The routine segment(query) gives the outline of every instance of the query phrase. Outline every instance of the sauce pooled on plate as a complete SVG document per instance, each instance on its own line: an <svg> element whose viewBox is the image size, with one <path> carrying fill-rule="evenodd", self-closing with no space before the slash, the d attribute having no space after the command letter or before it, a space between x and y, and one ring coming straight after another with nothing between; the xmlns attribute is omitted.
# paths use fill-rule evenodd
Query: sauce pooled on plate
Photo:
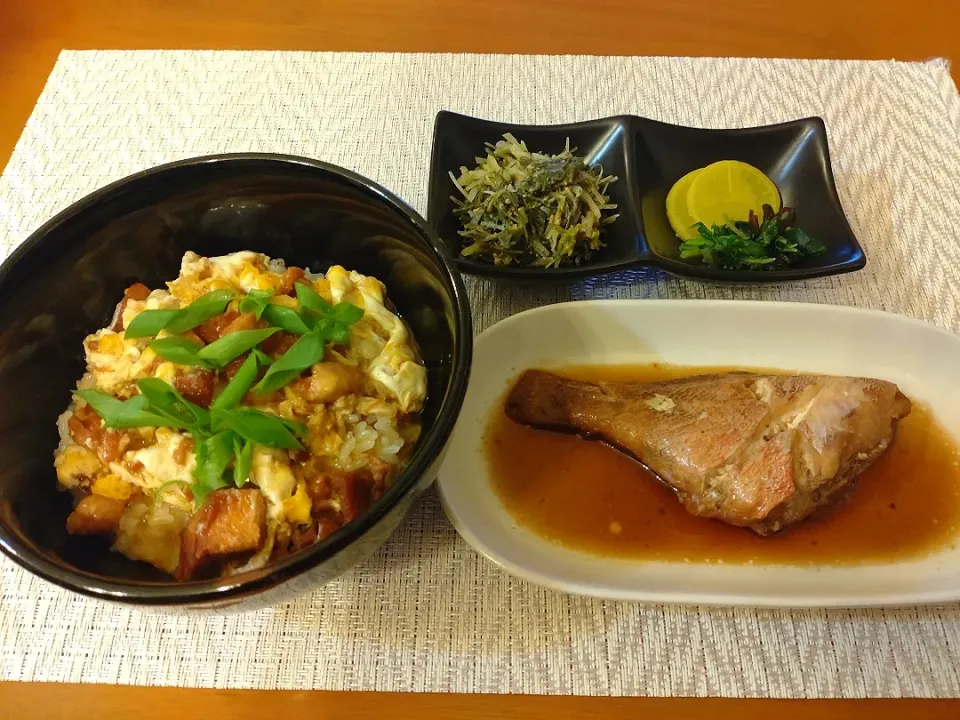
<svg viewBox="0 0 960 720"><path fill-rule="evenodd" d="M892 447L863 473L846 498L819 514L770 537L759 537L750 531L688 514L671 491L638 463L606 445L569 435L521 426L506 417L501 400L489 422L485 436L486 452L494 488L517 522L562 545L606 555L668 561L805 564L810 563L845 564L884 561L925 554L951 543L960 532L960 450L925 407L917 406L900 422ZM652 382L729 369L645 365L567 368L563 374L581 381Z"/></svg>

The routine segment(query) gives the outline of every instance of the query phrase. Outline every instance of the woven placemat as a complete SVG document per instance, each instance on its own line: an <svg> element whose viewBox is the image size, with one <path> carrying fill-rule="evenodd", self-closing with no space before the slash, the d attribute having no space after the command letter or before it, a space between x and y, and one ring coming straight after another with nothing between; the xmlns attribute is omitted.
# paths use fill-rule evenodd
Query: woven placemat
<svg viewBox="0 0 960 720"><path fill-rule="evenodd" d="M556 124L627 112L704 128L755 125L820 114L826 120L842 202L868 257L867 269L854 275L778 287L720 288L674 279L654 271L632 272L554 290L516 289L469 281L478 330L511 313L539 304L591 297L695 297L793 300L867 306L915 316L960 331L960 143L960 102L946 63L849 62L779 60L213 52L65 52L59 59L0 183L0 246L5 254L59 209L101 185L152 165L194 155L232 151L275 151L325 159L372 177L424 211L433 119L440 108L513 122ZM251 614L203 618L153 615L77 597L37 580L6 560L0 561L0 678L222 687L608 694L828 697L960 695L960 607L797 612L647 606L569 597L512 578L474 553L453 531L432 494L377 555L347 576L290 604Z"/></svg>

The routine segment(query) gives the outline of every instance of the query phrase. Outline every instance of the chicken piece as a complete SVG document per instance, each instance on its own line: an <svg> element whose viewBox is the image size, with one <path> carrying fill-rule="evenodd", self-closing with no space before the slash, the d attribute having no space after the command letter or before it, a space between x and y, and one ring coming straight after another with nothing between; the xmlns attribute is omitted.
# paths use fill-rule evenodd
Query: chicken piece
<svg viewBox="0 0 960 720"><path fill-rule="evenodd" d="M184 437L177 443L173 453L173 459L175 463L181 466L186 466L188 462L190 455L194 453L196 445L195 440L191 437Z"/></svg>
<svg viewBox="0 0 960 720"><path fill-rule="evenodd" d="M214 342L222 336L224 329L239 317L240 313L233 311L227 311L208 319L193 329L196 334L203 342L208 344Z"/></svg>
<svg viewBox="0 0 960 720"><path fill-rule="evenodd" d="M68 429L72 438L77 444L95 448L102 433L102 421L90 405L84 404L75 409L68 419Z"/></svg>
<svg viewBox="0 0 960 720"><path fill-rule="evenodd" d="M293 295L295 290L295 285L297 281L304 277L305 273L303 269L296 267L288 267L283 276L280 284L277 290L277 295Z"/></svg>
<svg viewBox="0 0 960 720"><path fill-rule="evenodd" d="M139 495L131 500L119 522L113 548L130 559L149 563L168 573L173 573L177 567L180 559L181 533L189 518L187 512L172 504L155 498Z"/></svg>
<svg viewBox="0 0 960 720"><path fill-rule="evenodd" d="M308 400L315 403L327 403L332 402L341 396L357 392L362 388L364 377L363 373L358 367L345 365L335 361L328 361L316 364L312 367L310 376L302 381L303 391Z"/></svg>
<svg viewBox="0 0 960 720"><path fill-rule="evenodd" d="M371 480L356 473L340 473L334 479L334 489L339 498L344 523L350 522L365 512L373 501L373 484Z"/></svg>
<svg viewBox="0 0 960 720"><path fill-rule="evenodd" d="M251 330L257 328L257 319L254 313L245 312L241 313L230 322L223 328L220 336L222 337L235 332Z"/></svg>
<svg viewBox="0 0 960 720"><path fill-rule="evenodd" d="M249 356L250 352L246 352L232 360L224 367L224 371L227 381L232 380Z"/></svg>
<svg viewBox="0 0 960 720"><path fill-rule="evenodd" d="M91 406L85 404L75 410L70 417L67 424L70 435L78 445L88 447L94 451L101 462L105 464L116 461L128 450L136 449L139 445L138 437L130 432L104 428L100 417Z"/></svg>
<svg viewBox="0 0 960 720"><path fill-rule="evenodd" d="M244 313L228 310L205 321L192 330L202 342L209 344L228 334L242 330L254 329L257 324L257 317L252 313Z"/></svg>
<svg viewBox="0 0 960 720"><path fill-rule="evenodd" d="M114 315L109 326L110 329L118 333L124 329L123 316L125 308L130 300L143 301L147 299L151 292L147 286L141 283L135 283L124 291L124 297L118 304L115 309Z"/></svg>
<svg viewBox="0 0 960 720"><path fill-rule="evenodd" d="M191 517L181 536L180 561L175 573L176 578L180 580L190 579L205 560L213 556L224 556L258 549L263 541L266 516L266 500L258 489L223 489L212 492L204 505Z"/></svg>
<svg viewBox="0 0 960 720"><path fill-rule="evenodd" d="M261 350L270 356L275 360L290 349L296 343L300 336L290 333L284 331L280 331L266 338L260 345Z"/></svg>
<svg viewBox="0 0 960 720"><path fill-rule="evenodd" d="M329 510L325 510L317 512L316 523L317 540L322 540L331 535L343 526L343 522L341 514L335 511Z"/></svg>
<svg viewBox="0 0 960 720"><path fill-rule="evenodd" d="M553 429L564 429L604 440L638 459L673 488L689 512L751 529L764 536L800 521L831 501L886 450L892 439L897 421L910 413L911 403L892 383L870 379L811 375L713 374L655 383L591 383L572 380L533 369L524 373L509 393L505 410L510 419L522 424Z"/></svg>
<svg viewBox="0 0 960 720"><path fill-rule="evenodd" d="M207 409L212 401L215 387L216 375L213 371L198 369L194 369L187 371L178 371L174 378L174 386L187 400Z"/></svg>
<svg viewBox="0 0 960 720"><path fill-rule="evenodd" d="M96 452L101 461L106 464L119 460L127 451L136 449L139 445L138 436L130 432L110 429L102 432L96 442Z"/></svg>
<svg viewBox="0 0 960 720"><path fill-rule="evenodd" d="M99 459L94 452L81 445L69 445L55 455L55 466L59 482L66 487L76 487L86 480L90 480L102 467Z"/></svg>
<svg viewBox="0 0 960 720"><path fill-rule="evenodd" d="M346 472L334 470L315 472L308 470L304 473L306 477L305 489L312 503L313 514L322 511L338 509L340 514L340 522L344 524L352 521L364 513L372 503L382 496L384 489L384 475L377 476L363 469L357 472Z"/></svg>
<svg viewBox="0 0 960 720"><path fill-rule="evenodd" d="M200 337L197 333L192 330L189 330L179 334L178 336L191 342L195 343L199 345L205 345L204 341Z"/></svg>
<svg viewBox="0 0 960 720"><path fill-rule="evenodd" d="M96 534L114 534L126 507L126 501L100 495L88 495L82 499L68 517L66 521L66 528L68 533L85 535Z"/></svg>

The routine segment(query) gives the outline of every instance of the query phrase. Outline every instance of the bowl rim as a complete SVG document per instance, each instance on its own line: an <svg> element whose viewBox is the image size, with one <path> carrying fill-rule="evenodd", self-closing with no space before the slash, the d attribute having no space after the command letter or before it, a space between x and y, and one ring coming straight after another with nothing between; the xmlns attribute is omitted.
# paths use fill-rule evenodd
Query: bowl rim
<svg viewBox="0 0 960 720"><path fill-rule="evenodd" d="M494 127L508 128L517 133L527 130L562 132L566 130L591 127L606 123L617 123L626 129L628 160L635 161L637 136L650 127L720 137L782 131L795 128L812 131L821 145L826 162L825 183L833 208L838 214L848 239L844 244L850 249L850 257L833 263L810 266L781 268L765 273L740 270L726 270L701 264L687 263L660 255L651 248L647 239L642 208L633 209L644 247L631 256L555 268L534 268L523 266L498 266L456 256L454 262L461 273L507 283L542 285L562 285L621 272L651 269L705 284L725 284L751 286L801 281L861 271L867 264L866 254L855 233L839 196L825 120L821 115L809 115L766 124L737 127L702 127L668 122L641 115L624 113L566 123L539 124L510 122L485 118L441 108L435 116L430 163L427 213L431 228L438 234L441 221L449 212L448 204L435 208L433 187L439 161L437 153L442 125L446 135L456 131L457 123L471 122ZM631 197L637 189L635 170L630 166L626 181Z"/></svg>
<svg viewBox="0 0 960 720"><path fill-rule="evenodd" d="M138 171L88 193L53 216L22 241L0 266L0 289L7 283L22 260L47 241L51 233L97 205L109 202L131 186L180 169L210 165L242 165L262 163L280 168L294 166L337 176L359 191L380 200L411 225L429 243L441 267L454 310L456 328L451 375L434 424L419 441L409 464L403 469L390 489L362 515L320 542L260 569L229 578L182 582L128 582L75 568L46 557L43 552L21 541L5 523L0 523L0 551L20 566L38 576L61 587L90 597L141 606L205 606L226 604L280 585L333 557L372 528L410 492L438 459L451 435L466 393L472 361L473 335L472 317L464 280L447 249L427 222L414 208L384 186L357 173L328 162L289 154L238 152L189 157Z"/></svg>

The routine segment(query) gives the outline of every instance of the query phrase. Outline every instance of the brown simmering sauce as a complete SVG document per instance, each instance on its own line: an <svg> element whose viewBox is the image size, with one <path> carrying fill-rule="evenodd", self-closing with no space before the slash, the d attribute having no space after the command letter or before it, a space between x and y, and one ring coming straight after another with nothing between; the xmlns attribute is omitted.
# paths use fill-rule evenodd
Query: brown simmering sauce
<svg viewBox="0 0 960 720"><path fill-rule="evenodd" d="M608 446L571 435L534 429L516 424L504 415L502 397L488 424L485 435L486 453L493 483L500 498L519 523L559 544L610 556L625 556L653 560L742 563L843 564L883 561L921 555L955 542L960 532L960 449L924 406L915 403L911 414L900 422L892 447L861 475L858 483L840 503L772 537L759 537L751 531L687 514L671 491L634 460ZM647 365L564 368L562 374L578 379L594 381L647 382L735 369Z"/></svg>

